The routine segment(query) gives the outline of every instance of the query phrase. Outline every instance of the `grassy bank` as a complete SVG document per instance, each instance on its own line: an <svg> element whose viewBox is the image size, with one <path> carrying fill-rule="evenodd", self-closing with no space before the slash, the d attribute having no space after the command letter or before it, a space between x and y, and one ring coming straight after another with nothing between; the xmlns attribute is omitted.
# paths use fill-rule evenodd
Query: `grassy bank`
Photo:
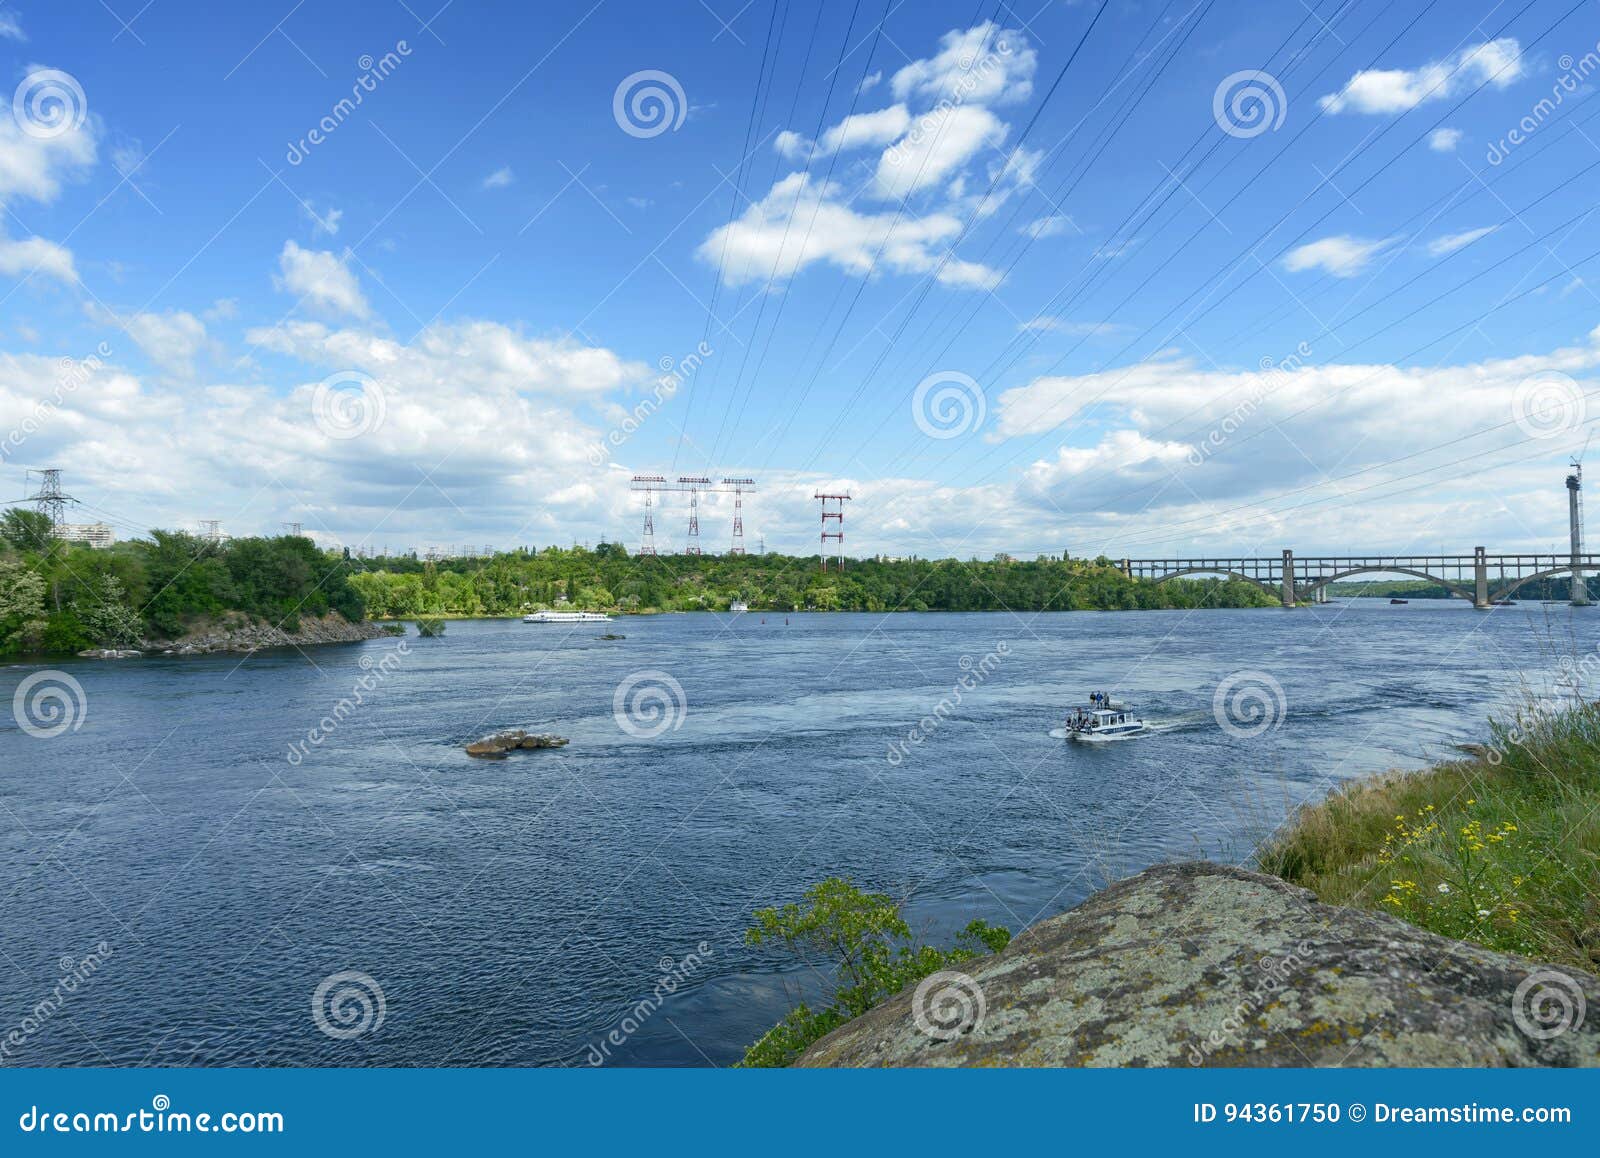
<svg viewBox="0 0 1600 1158"><path fill-rule="evenodd" d="M1438 934L1600 973L1600 706L1588 705L1558 714L1533 714L1496 727L1487 753L1412 774L1394 774L1350 784L1322 802L1301 808L1257 856L1261 868L1314 891L1323 902L1389 912Z"/></svg>

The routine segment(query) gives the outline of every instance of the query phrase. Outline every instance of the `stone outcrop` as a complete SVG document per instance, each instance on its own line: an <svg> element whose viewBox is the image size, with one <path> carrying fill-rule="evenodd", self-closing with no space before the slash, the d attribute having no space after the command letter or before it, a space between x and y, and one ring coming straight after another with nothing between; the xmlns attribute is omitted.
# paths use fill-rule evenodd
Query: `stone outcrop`
<svg viewBox="0 0 1600 1158"><path fill-rule="evenodd" d="M914 986L816 1042L796 1064L816 1066L1600 1066L1600 978L1571 968L1558 969L1435 935L1384 914L1320 905L1308 891L1264 875L1212 864L1194 863L1153 867L1018 935L1004 951Z"/></svg>
<svg viewBox="0 0 1600 1158"><path fill-rule="evenodd" d="M523 729L501 731L488 735L466 745L465 750L469 755L487 758L505 758L509 751L521 749L543 749L563 747L569 742L567 738L547 733L529 733Z"/></svg>
<svg viewBox="0 0 1600 1158"><path fill-rule="evenodd" d="M179 640L161 641L141 641L140 648L147 654L174 655L195 655L216 652L252 652L262 648L283 647L300 647L371 640L398 633L394 626L368 622L351 622L334 611L322 617L300 617L297 631L291 632L242 615L231 616L217 623L196 629Z"/></svg>

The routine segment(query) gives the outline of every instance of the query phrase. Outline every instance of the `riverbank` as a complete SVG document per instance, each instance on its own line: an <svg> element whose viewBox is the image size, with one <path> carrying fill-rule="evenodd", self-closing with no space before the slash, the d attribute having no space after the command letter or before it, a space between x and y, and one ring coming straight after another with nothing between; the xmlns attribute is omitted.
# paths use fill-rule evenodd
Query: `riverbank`
<svg viewBox="0 0 1600 1158"><path fill-rule="evenodd" d="M893 984L869 1009L843 1021L839 1002L816 1013L802 1007L751 1049L746 1065L876 1066L1155 1065L1600 1065L1600 1019L1584 1020L1600 990L1600 706L1582 704L1564 711L1532 711L1492 728L1492 742L1467 758L1356 781L1296 810L1256 854L1261 873L1204 863L1158 865L1097 893L1063 915L1036 923L989 958L908 943L903 949L873 934L851 947L841 974L854 980L857 960L881 959ZM820 885L852 900L840 905L785 910L809 938L838 924L837 915L893 905L888 897L858 895L837 879ZM880 913L873 928L898 927Z"/></svg>
<svg viewBox="0 0 1600 1158"><path fill-rule="evenodd" d="M141 656L180 656L220 653L249 653L266 648L315 646L366 641L402 633L403 627L369 621L351 622L334 611L320 617L301 617L292 631L241 612L201 621L174 639L141 639L130 649L94 649L78 653L85 658L137 658Z"/></svg>
<svg viewBox="0 0 1600 1158"><path fill-rule="evenodd" d="M1493 728L1492 741L1480 754L1413 773L1390 774L1351 783L1320 802L1301 808L1256 857L1261 869L1311 890L1325 903L1391 913L1441 935L1594 972L1600 970L1600 706L1589 704L1561 713L1532 713Z"/></svg>

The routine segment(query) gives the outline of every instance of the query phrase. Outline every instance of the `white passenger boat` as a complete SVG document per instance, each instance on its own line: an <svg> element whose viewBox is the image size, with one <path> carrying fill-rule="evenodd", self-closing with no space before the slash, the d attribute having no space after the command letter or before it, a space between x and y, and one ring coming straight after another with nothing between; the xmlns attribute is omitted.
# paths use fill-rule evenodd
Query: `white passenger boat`
<svg viewBox="0 0 1600 1158"><path fill-rule="evenodd" d="M742 613L749 611L748 605L744 600L735 599L730 604L730 613Z"/></svg>
<svg viewBox="0 0 1600 1158"><path fill-rule="evenodd" d="M547 611L533 612L523 617L523 623L592 623L611 622L611 618L603 613L583 611Z"/></svg>
<svg viewBox="0 0 1600 1158"><path fill-rule="evenodd" d="M1126 711L1099 708L1090 710L1079 710L1066 720L1065 729L1070 739L1088 742L1099 742L1126 738L1144 733L1150 729L1146 722Z"/></svg>

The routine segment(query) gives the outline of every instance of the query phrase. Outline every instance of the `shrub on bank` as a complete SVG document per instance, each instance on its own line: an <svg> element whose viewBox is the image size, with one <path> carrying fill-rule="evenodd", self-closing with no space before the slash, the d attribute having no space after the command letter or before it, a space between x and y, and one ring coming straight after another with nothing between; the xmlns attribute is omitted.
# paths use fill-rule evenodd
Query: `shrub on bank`
<svg viewBox="0 0 1600 1158"><path fill-rule="evenodd" d="M974 919L958 935L954 947L942 950L915 940L899 906L889 895L864 892L847 879L829 878L805 890L804 903L757 910L745 940L752 946L779 946L827 979L824 1001L815 1008L803 1001L748 1049L740 1065L751 1067L786 1066L815 1041L913 983L942 970L1003 949L1012 937L1008 929Z"/></svg>
<svg viewBox="0 0 1600 1158"><path fill-rule="evenodd" d="M1353 783L1319 803L1302 807L1258 853L1260 868L1312 890L1325 902L1390 912L1441 935L1600 973L1600 706L1587 704L1556 714L1531 710L1493 727L1493 744L1482 755L1411 774L1397 774Z"/></svg>

